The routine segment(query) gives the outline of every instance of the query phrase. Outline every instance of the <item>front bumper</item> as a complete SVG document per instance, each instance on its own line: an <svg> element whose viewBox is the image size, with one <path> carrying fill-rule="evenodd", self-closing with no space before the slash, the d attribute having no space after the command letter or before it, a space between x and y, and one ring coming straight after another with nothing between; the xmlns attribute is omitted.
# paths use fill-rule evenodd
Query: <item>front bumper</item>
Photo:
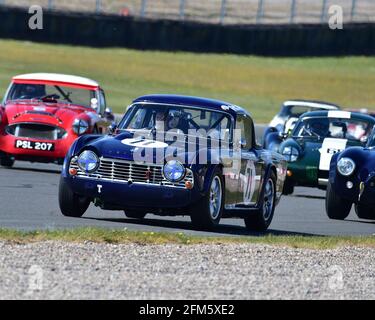
<svg viewBox="0 0 375 320"><path fill-rule="evenodd" d="M158 185L152 185L145 183L134 183L130 184L126 183L82 178L75 176L69 176L64 178L74 193L90 198L102 204L104 208L108 207L128 208L169 209L167 208L183 208L187 207L192 203L199 199L200 195L195 189L189 190L184 188L180 188Z"/></svg>
<svg viewBox="0 0 375 320"><path fill-rule="evenodd" d="M287 183L292 183L297 186L313 187L326 186L328 181L328 171L324 172L319 170L316 166L310 166L303 163L295 162L288 164L288 168Z"/></svg>
<svg viewBox="0 0 375 320"><path fill-rule="evenodd" d="M354 203L361 203L369 205L375 205L375 174L368 177L362 182L358 176L344 177L338 174L332 179L330 178L332 186L336 194L337 194L342 198L349 200ZM348 188L347 183L350 182L353 184L352 188Z"/></svg>
<svg viewBox="0 0 375 320"><path fill-rule="evenodd" d="M33 139L25 137L16 137L12 135L6 134L2 134L0 137L0 152L6 155L11 156L18 160L46 159L48 161L52 161L58 159L63 159L67 153L71 145L77 137L67 136L66 138L58 140L49 140ZM30 149L26 149L16 148L16 141L18 140L35 142L50 143L54 144L54 151L46 151Z"/></svg>
<svg viewBox="0 0 375 320"><path fill-rule="evenodd" d="M360 184L359 189L359 194L358 201L361 203L369 205L375 205L375 176L371 177L366 181L361 183Z"/></svg>

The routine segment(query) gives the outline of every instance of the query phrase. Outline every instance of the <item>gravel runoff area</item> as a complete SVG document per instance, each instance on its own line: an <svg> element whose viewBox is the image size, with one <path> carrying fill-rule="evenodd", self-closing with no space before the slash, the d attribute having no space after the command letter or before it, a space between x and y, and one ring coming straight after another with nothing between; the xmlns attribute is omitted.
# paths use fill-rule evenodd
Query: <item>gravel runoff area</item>
<svg viewBox="0 0 375 320"><path fill-rule="evenodd" d="M375 248L346 247L330 250L321 250L299 249L249 244L199 245L148 245L126 244L121 245L85 243L47 242L21 244L0 242L0 299L7 299L364 299L375 299Z"/></svg>

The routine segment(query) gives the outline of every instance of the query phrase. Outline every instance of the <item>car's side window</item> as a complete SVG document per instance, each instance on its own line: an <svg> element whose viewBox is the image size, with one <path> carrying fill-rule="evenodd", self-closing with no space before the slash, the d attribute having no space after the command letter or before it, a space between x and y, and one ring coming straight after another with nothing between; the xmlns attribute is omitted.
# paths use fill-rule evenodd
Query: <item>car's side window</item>
<svg viewBox="0 0 375 320"><path fill-rule="evenodd" d="M132 129L140 129L145 127L145 121L147 110L147 109L142 108L138 108L135 114L128 125L127 128Z"/></svg>
<svg viewBox="0 0 375 320"><path fill-rule="evenodd" d="M251 118L245 115L239 115L237 118L236 125L236 129L241 130L241 140L242 140L246 141L246 145L242 148L248 150L249 150L254 147L254 142L253 123Z"/></svg>

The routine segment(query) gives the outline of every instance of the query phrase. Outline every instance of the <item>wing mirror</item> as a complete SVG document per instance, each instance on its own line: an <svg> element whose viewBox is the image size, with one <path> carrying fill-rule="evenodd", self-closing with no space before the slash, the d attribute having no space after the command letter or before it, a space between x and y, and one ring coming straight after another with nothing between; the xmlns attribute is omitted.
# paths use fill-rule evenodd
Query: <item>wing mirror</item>
<svg viewBox="0 0 375 320"><path fill-rule="evenodd" d="M117 124L116 123L112 123L108 128L108 134L112 135L115 134L118 128Z"/></svg>
<svg viewBox="0 0 375 320"><path fill-rule="evenodd" d="M284 132L280 132L279 134L279 138L283 140L285 140L289 135L289 134Z"/></svg>
<svg viewBox="0 0 375 320"><path fill-rule="evenodd" d="M291 134L292 130L290 129L286 132L281 131L279 134L279 138L283 140L287 139Z"/></svg>
<svg viewBox="0 0 375 320"><path fill-rule="evenodd" d="M360 142L364 144L367 144L368 140L369 140L367 136L364 136L360 138Z"/></svg>
<svg viewBox="0 0 375 320"><path fill-rule="evenodd" d="M240 149L244 149L247 145L247 143L245 139L241 138L238 142L238 146Z"/></svg>
<svg viewBox="0 0 375 320"><path fill-rule="evenodd" d="M108 119L110 120L114 120L115 118L114 113L113 115L113 110L111 108L107 107L104 112L104 116Z"/></svg>

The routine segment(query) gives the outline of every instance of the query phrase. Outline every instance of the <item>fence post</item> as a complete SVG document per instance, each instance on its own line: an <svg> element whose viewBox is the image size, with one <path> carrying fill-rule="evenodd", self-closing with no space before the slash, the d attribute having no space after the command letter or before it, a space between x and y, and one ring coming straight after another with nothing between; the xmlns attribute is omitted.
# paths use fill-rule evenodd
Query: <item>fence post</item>
<svg viewBox="0 0 375 320"><path fill-rule="evenodd" d="M141 4L141 8L140 15L142 17L144 17L146 12L147 0L142 0Z"/></svg>
<svg viewBox="0 0 375 320"><path fill-rule="evenodd" d="M256 24L259 24L260 23L262 18L264 14L264 0L258 0L258 6L256 20Z"/></svg>
<svg viewBox="0 0 375 320"><path fill-rule="evenodd" d="M97 14L101 12L101 0L96 0L96 12Z"/></svg>
<svg viewBox="0 0 375 320"><path fill-rule="evenodd" d="M185 10L186 0L180 0L180 19L183 20L184 20L185 16Z"/></svg>
<svg viewBox="0 0 375 320"><path fill-rule="evenodd" d="M290 19L290 23L294 23L295 14L296 10L296 0L292 0L291 4Z"/></svg>
<svg viewBox="0 0 375 320"><path fill-rule="evenodd" d="M353 21L356 13L356 8L357 0L352 0L351 15L351 21Z"/></svg>
<svg viewBox="0 0 375 320"><path fill-rule="evenodd" d="M227 2L226 0L222 0L221 3L221 9L220 20L220 24L223 24L225 16L226 16L226 2Z"/></svg>
<svg viewBox="0 0 375 320"><path fill-rule="evenodd" d="M322 8L321 17L321 23L324 23L325 21L327 6L327 0L323 0Z"/></svg>

